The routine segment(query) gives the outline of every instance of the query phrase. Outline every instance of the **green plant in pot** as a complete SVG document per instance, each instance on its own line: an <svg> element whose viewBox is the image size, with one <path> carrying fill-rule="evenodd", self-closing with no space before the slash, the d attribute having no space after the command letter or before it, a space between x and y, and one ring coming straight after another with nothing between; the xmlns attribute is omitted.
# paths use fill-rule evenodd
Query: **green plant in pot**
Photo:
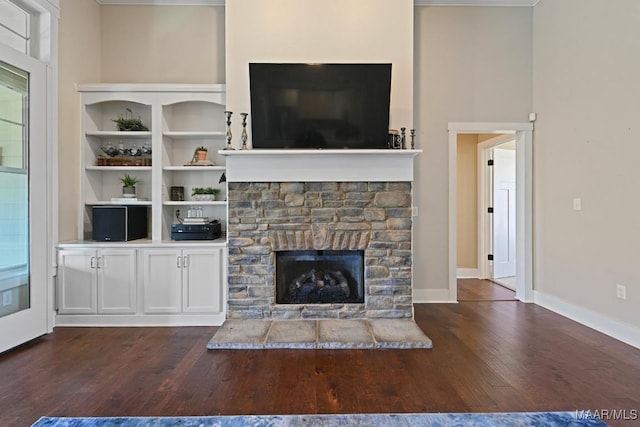
<svg viewBox="0 0 640 427"><path fill-rule="evenodd" d="M216 188L208 187L192 187L192 196L196 199L194 200L207 201L205 200L211 201L215 200L216 196L220 193L220 189Z"/></svg>
<svg viewBox="0 0 640 427"><path fill-rule="evenodd" d="M133 117L133 111L129 108L125 108L125 115L121 115L116 119L112 119L113 122L115 122L119 131L148 131L149 129L144 125L143 125L140 117Z"/></svg>
<svg viewBox="0 0 640 427"><path fill-rule="evenodd" d="M196 162L202 162L207 160L208 149L207 148L203 146L198 146L194 151L193 161Z"/></svg>
<svg viewBox="0 0 640 427"><path fill-rule="evenodd" d="M139 181L138 177L133 177L126 173L120 180L123 185L122 189L123 197L128 198L136 198L136 185Z"/></svg>

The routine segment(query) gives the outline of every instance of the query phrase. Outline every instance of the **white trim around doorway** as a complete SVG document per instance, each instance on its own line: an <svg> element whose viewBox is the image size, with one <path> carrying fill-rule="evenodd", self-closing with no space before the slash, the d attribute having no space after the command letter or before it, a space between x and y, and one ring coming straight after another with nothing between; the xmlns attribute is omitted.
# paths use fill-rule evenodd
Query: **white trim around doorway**
<svg viewBox="0 0 640 427"><path fill-rule="evenodd" d="M448 231L449 239L448 265L449 277L449 300L453 302L457 301L457 205L456 201L457 189L457 144L458 134L505 134L514 135L516 140L516 231L516 272L517 279L516 298L523 302L533 302L533 228L532 215L533 211L532 176L532 141L533 123L465 123L453 122L448 124L449 138L449 221Z"/></svg>

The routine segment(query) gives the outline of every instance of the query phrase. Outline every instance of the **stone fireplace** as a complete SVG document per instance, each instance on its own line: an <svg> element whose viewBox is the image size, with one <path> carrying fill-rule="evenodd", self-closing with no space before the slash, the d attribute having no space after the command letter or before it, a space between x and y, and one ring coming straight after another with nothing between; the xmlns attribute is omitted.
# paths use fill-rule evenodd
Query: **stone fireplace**
<svg viewBox="0 0 640 427"><path fill-rule="evenodd" d="M223 150L218 153L227 157L226 174L228 185L228 254L226 320L207 345L209 349L249 349L294 348L325 349L432 348L432 342L413 320L412 266L413 159L421 150Z"/></svg>
<svg viewBox="0 0 640 427"><path fill-rule="evenodd" d="M411 182L368 182L229 182L228 195L229 212L228 241L229 250L227 318L308 319L330 318L341 319L366 318L412 318L411 266L412 262L411 235L412 223L411 210ZM281 251L362 251L364 268L363 300L357 303L345 302L278 304L276 285L277 279L276 258ZM303 275L311 273L299 271L297 275L302 282L307 280Z"/></svg>
<svg viewBox="0 0 640 427"><path fill-rule="evenodd" d="M413 158L422 150L223 150L218 153L227 157L228 207L228 222L227 319L412 319L412 212ZM348 271L353 268L340 263L328 266L331 274L326 274L326 265L277 267L277 258L298 252L306 260L312 252L324 257L332 253L360 253L363 272ZM342 299L281 300L283 290L277 290L277 278L287 276L288 286L305 288L305 293L326 295L326 291L312 291L309 287L333 287L332 293L338 296L340 288L348 289L349 297ZM362 283L357 286L349 281L357 274L362 274Z"/></svg>

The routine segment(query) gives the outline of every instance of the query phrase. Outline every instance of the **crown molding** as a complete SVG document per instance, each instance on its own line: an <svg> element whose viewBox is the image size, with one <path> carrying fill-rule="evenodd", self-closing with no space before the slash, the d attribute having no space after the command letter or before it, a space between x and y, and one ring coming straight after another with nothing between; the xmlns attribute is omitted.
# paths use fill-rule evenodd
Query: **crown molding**
<svg viewBox="0 0 640 427"><path fill-rule="evenodd" d="M536 5L540 0L414 0L414 6L501 6L532 7Z"/></svg>
<svg viewBox="0 0 640 427"><path fill-rule="evenodd" d="M414 0L414 6L512 6L531 7L536 5L541 0ZM225 6L225 0L96 0L99 4L106 5L154 5L159 6L163 5L180 6Z"/></svg>
<svg viewBox="0 0 640 427"><path fill-rule="evenodd" d="M161 6L225 6L225 0L95 0L102 5L138 5Z"/></svg>

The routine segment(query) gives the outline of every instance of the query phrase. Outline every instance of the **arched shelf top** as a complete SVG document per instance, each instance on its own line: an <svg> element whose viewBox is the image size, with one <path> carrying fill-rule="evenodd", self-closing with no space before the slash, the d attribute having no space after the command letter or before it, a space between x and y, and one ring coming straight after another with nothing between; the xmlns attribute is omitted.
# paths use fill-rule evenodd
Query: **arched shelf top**
<svg viewBox="0 0 640 427"><path fill-rule="evenodd" d="M141 108L147 108L151 107L151 104L144 103L139 101L122 97L122 94L119 94L112 99L103 100L92 102L87 102L86 106L96 106L103 105L111 103L125 103L129 104L134 107L138 106Z"/></svg>
<svg viewBox="0 0 640 427"><path fill-rule="evenodd" d="M192 105L196 107L202 108L202 107L206 108L210 106L214 107L217 106L224 105L224 99L213 101L210 99L201 99L190 97L191 98L180 99L164 104L163 103L163 108L172 107L178 107L186 105Z"/></svg>

